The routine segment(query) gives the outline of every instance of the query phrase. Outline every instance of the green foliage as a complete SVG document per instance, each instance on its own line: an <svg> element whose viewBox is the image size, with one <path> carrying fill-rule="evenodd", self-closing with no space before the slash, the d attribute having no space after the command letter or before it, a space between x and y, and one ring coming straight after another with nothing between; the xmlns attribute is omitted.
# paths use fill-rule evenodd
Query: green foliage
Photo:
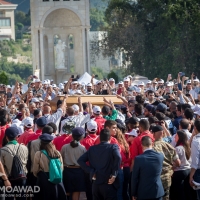
<svg viewBox="0 0 200 200"><path fill-rule="evenodd" d="M117 84L119 80L119 76L113 71L111 71L107 76L108 79L112 78L116 79L115 80Z"/></svg>
<svg viewBox="0 0 200 200"><path fill-rule="evenodd" d="M97 67L91 67L91 73L95 75L98 75L98 78L96 79L100 80L105 78L106 76L107 78L107 75L101 68Z"/></svg>
<svg viewBox="0 0 200 200"><path fill-rule="evenodd" d="M30 12L27 13L27 14L22 11L17 11L15 14L15 24L19 24L20 23L24 25L25 26L30 26L31 25Z"/></svg>
<svg viewBox="0 0 200 200"><path fill-rule="evenodd" d="M3 84L8 85L8 76L5 72L1 72L0 75L0 83Z"/></svg>
<svg viewBox="0 0 200 200"><path fill-rule="evenodd" d="M18 64L7 62L6 58L2 58L0 61L0 71L2 71L6 73L8 75L9 81L10 84L14 84L16 80L21 81L25 81L29 75L33 74L32 69L32 65L26 64ZM0 80L1 82L1 78L0 76Z"/></svg>
<svg viewBox="0 0 200 200"><path fill-rule="evenodd" d="M168 73L172 74L175 78L180 70L187 73L195 72L195 74L200 75L200 39L199 35L200 25L200 4L199 0L172 0L168 1L158 0L139 0L135 1L121 0L111 0L106 11L105 19L109 26L105 29L108 33L105 39L102 43L104 48L104 54L108 55L112 55L115 51L119 49L124 53L126 61L130 61L130 66L127 70L128 74L134 72L141 75L148 76L149 78L160 77L165 78Z"/></svg>
<svg viewBox="0 0 200 200"><path fill-rule="evenodd" d="M106 25L104 18L104 13L103 11L96 8L91 8L90 11L90 19L91 29L89 30L94 31L100 31L102 27L105 27Z"/></svg>
<svg viewBox="0 0 200 200"><path fill-rule="evenodd" d="M21 23L17 23L16 25L18 30L22 30L24 27L25 26Z"/></svg>

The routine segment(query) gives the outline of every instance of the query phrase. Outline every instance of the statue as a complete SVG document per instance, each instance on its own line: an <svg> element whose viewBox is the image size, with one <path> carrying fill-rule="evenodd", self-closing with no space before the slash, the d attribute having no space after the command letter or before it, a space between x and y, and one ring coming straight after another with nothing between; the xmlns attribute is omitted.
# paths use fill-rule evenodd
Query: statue
<svg viewBox="0 0 200 200"><path fill-rule="evenodd" d="M56 65L57 69L60 69L65 68L65 49L67 46L66 47L65 42L62 42L59 38L57 45L55 46L56 60Z"/></svg>

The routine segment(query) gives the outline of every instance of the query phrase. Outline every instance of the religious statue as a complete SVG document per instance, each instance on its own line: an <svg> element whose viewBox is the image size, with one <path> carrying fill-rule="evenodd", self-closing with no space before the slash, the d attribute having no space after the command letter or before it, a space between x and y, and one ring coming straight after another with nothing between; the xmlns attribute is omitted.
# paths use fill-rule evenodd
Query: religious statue
<svg viewBox="0 0 200 200"><path fill-rule="evenodd" d="M57 69L60 69L65 68L65 49L67 46L66 47L65 42L62 42L59 38L58 42L55 47L56 59L56 65Z"/></svg>

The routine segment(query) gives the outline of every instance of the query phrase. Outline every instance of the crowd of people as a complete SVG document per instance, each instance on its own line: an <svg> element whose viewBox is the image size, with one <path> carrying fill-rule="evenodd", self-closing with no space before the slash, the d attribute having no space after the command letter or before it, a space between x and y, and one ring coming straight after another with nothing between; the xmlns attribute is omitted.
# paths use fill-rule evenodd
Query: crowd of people
<svg viewBox="0 0 200 200"><path fill-rule="evenodd" d="M113 78L101 80L94 82L94 74L88 83L79 83L77 79L71 78L63 83L54 84L52 80L41 80L30 75L27 80L28 90L23 92L23 83L16 82L14 88L0 84L0 155L1 159L0 166L0 187L4 185L8 188L18 186L40 186L40 191L36 193L14 191L12 196L8 196L6 191L4 195L0 194L0 198L19 199L39 199L80 200L80 192L85 192L88 200L168 200L200 200L200 82L193 72L189 80L181 71L173 81L170 73L165 83L163 79L157 78L143 82L134 83L132 76L128 76L117 84ZM89 102L82 102L82 95L103 95L104 106L100 107ZM57 110L53 113L50 102L59 95L64 95L64 100L57 100ZM71 106L67 105L67 99L72 95L78 95L78 102ZM121 100L122 104L115 104L105 95L114 95Z"/></svg>

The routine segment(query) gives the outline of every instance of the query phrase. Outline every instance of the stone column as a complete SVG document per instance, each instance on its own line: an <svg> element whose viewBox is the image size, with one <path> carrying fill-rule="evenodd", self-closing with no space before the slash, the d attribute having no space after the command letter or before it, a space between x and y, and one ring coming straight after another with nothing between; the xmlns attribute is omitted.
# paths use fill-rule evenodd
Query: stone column
<svg viewBox="0 0 200 200"><path fill-rule="evenodd" d="M43 30L44 29L40 28L40 56L41 64L40 68L41 72L40 70L41 75L41 79L44 80L44 59L45 61L44 54L44 44L43 39L44 37Z"/></svg>
<svg viewBox="0 0 200 200"><path fill-rule="evenodd" d="M82 31L82 44L83 58L83 62L84 72L88 71L87 70L87 65L86 67L87 59L86 56L87 58L86 48L87 50L86 46L86 42L85 38L86 40L85 33L85 27L83 26L81 27Z"/></svg>
<svg viewBox="0 0 200 200"><path fill-rule="evenodd" d="M86 50L85 49L86 53L86 70L90 75L90 70L91 72L90 67L90 48L89 33L89 29L87 26L85 29L85 36Z"/></svg>

